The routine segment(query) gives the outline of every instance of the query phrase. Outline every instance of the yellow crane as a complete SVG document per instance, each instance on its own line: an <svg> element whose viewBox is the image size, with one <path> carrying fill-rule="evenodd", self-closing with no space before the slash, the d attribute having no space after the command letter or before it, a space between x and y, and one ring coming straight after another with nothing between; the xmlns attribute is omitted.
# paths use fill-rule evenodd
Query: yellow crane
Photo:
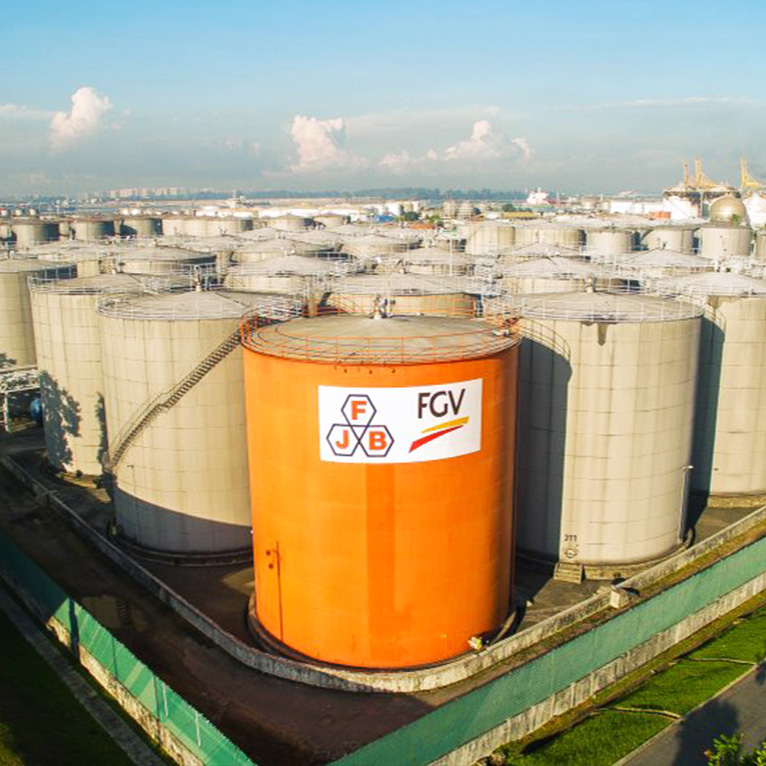
<svg viewBox="0 0 766 766"><path fill-rule="evenodd" d="M742 189L757 190L765 188L764 184L753 177L749 174L747 162L744 158L740 158L740 185Z"/></svg>

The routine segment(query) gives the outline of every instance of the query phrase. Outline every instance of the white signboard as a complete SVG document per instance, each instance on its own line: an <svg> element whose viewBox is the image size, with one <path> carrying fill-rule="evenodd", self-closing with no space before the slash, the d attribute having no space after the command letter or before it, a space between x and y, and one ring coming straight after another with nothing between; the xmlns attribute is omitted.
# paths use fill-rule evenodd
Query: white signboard
<svg viewBox="0 0 766 766"><path fill-rule="evenodd" d="M353 388L326 386L318 386L320 457L322 461L361 463L406 463L446 459L476 452L481 449L482 379L432 386L388 388Z"/></svg>

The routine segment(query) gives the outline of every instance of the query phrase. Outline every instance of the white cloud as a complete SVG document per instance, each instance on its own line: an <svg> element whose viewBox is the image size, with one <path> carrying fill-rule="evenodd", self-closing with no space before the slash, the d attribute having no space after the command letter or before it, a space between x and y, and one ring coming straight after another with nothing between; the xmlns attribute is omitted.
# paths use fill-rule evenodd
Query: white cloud
<svg viewBox="0 0 766 766"><path fill-rule="evenodd" d="M61 150L71 147L85 138L97 134L103 125L105 116L112 107L110 100L91 87L84 86L75 91L71 98L72 106L69 112L58 112L53 116L50 126L50 136L51 144L54 150Z"/></svg>
<svg viewBox="0 0 766 766"><path fill-rule="evenodd" d="M314 117L295 115L291 128L291 135L297 149L298 161L290 166L290 170L295 173L302 173L329 170L357 170L367 166L367 161L344 148L345 136L345 124L343 118L320 120Z"/></svg>
<svg viewBox="0 0 766 766"><path fill-rule="evenodd" d="M470 138L461 141L445 150L444 159L448 161L463 160L480 161L496 160L521 157L525 162L532 156L532 150L526 139L521 137L509 139L504 135L494 131L489 120L477 120L473 125Z"/></svg>
<svg viewBox="0 0 766 766"><path fill-rule="evenodd" d="M0 119L17 119L40 120L45 120L50 119L53 113L41 110L32 109L26 106L12 103L0 104Z"/></svg>

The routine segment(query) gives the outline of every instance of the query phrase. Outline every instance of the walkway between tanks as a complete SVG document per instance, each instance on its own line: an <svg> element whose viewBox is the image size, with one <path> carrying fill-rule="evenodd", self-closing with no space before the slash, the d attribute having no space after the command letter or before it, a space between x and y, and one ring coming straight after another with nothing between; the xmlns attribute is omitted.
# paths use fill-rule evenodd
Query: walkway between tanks
<svg viewBox="0 0 766 766"><path fill-rule="evenodd" d="M743 752L748 752L766 740L766 665L760 665L727 689L655 737L633 755L627 757L620 762L621 766L707 766L708 762L704 755L705 750L712 748L713 739L723 734L730 735L741 732L743 736Z"/></svg>
<svg viewBox="0 0 766 766"><path fill-rule="evenodd" d="M25 639L55 672L77 700L129 757L137 766L163 766L164 762L130 727L88 683L53 646L29 616L0 587L0 609L5 612Z"/></svg>

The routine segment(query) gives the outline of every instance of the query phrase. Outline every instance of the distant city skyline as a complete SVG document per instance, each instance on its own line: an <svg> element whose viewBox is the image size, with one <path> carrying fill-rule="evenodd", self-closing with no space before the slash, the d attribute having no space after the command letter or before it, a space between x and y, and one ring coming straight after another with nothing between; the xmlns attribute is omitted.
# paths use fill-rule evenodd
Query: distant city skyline
<svg viewBox="0 0 766 766"><path fill-rule="evenodd" d="M33 13L18 3L4 9L4 44L0 57L6 73L0 98L0 194L69 193L90 189L165 186L309 190L415 186L518 189L534 187L586 192L657 191L681 178L683 160L700 155L711 178L737 183L739 155L748 158L752 175L766 177L764 59L759 46L766 7L738 0L728 3L650 0L637 4L585 0L546 5L494 0L473 6L460 2L314 3L296 0L290 6L229 0L206 5L170 0L161 3L99 4L79 0L63 5L41 0Z"/></svg>

